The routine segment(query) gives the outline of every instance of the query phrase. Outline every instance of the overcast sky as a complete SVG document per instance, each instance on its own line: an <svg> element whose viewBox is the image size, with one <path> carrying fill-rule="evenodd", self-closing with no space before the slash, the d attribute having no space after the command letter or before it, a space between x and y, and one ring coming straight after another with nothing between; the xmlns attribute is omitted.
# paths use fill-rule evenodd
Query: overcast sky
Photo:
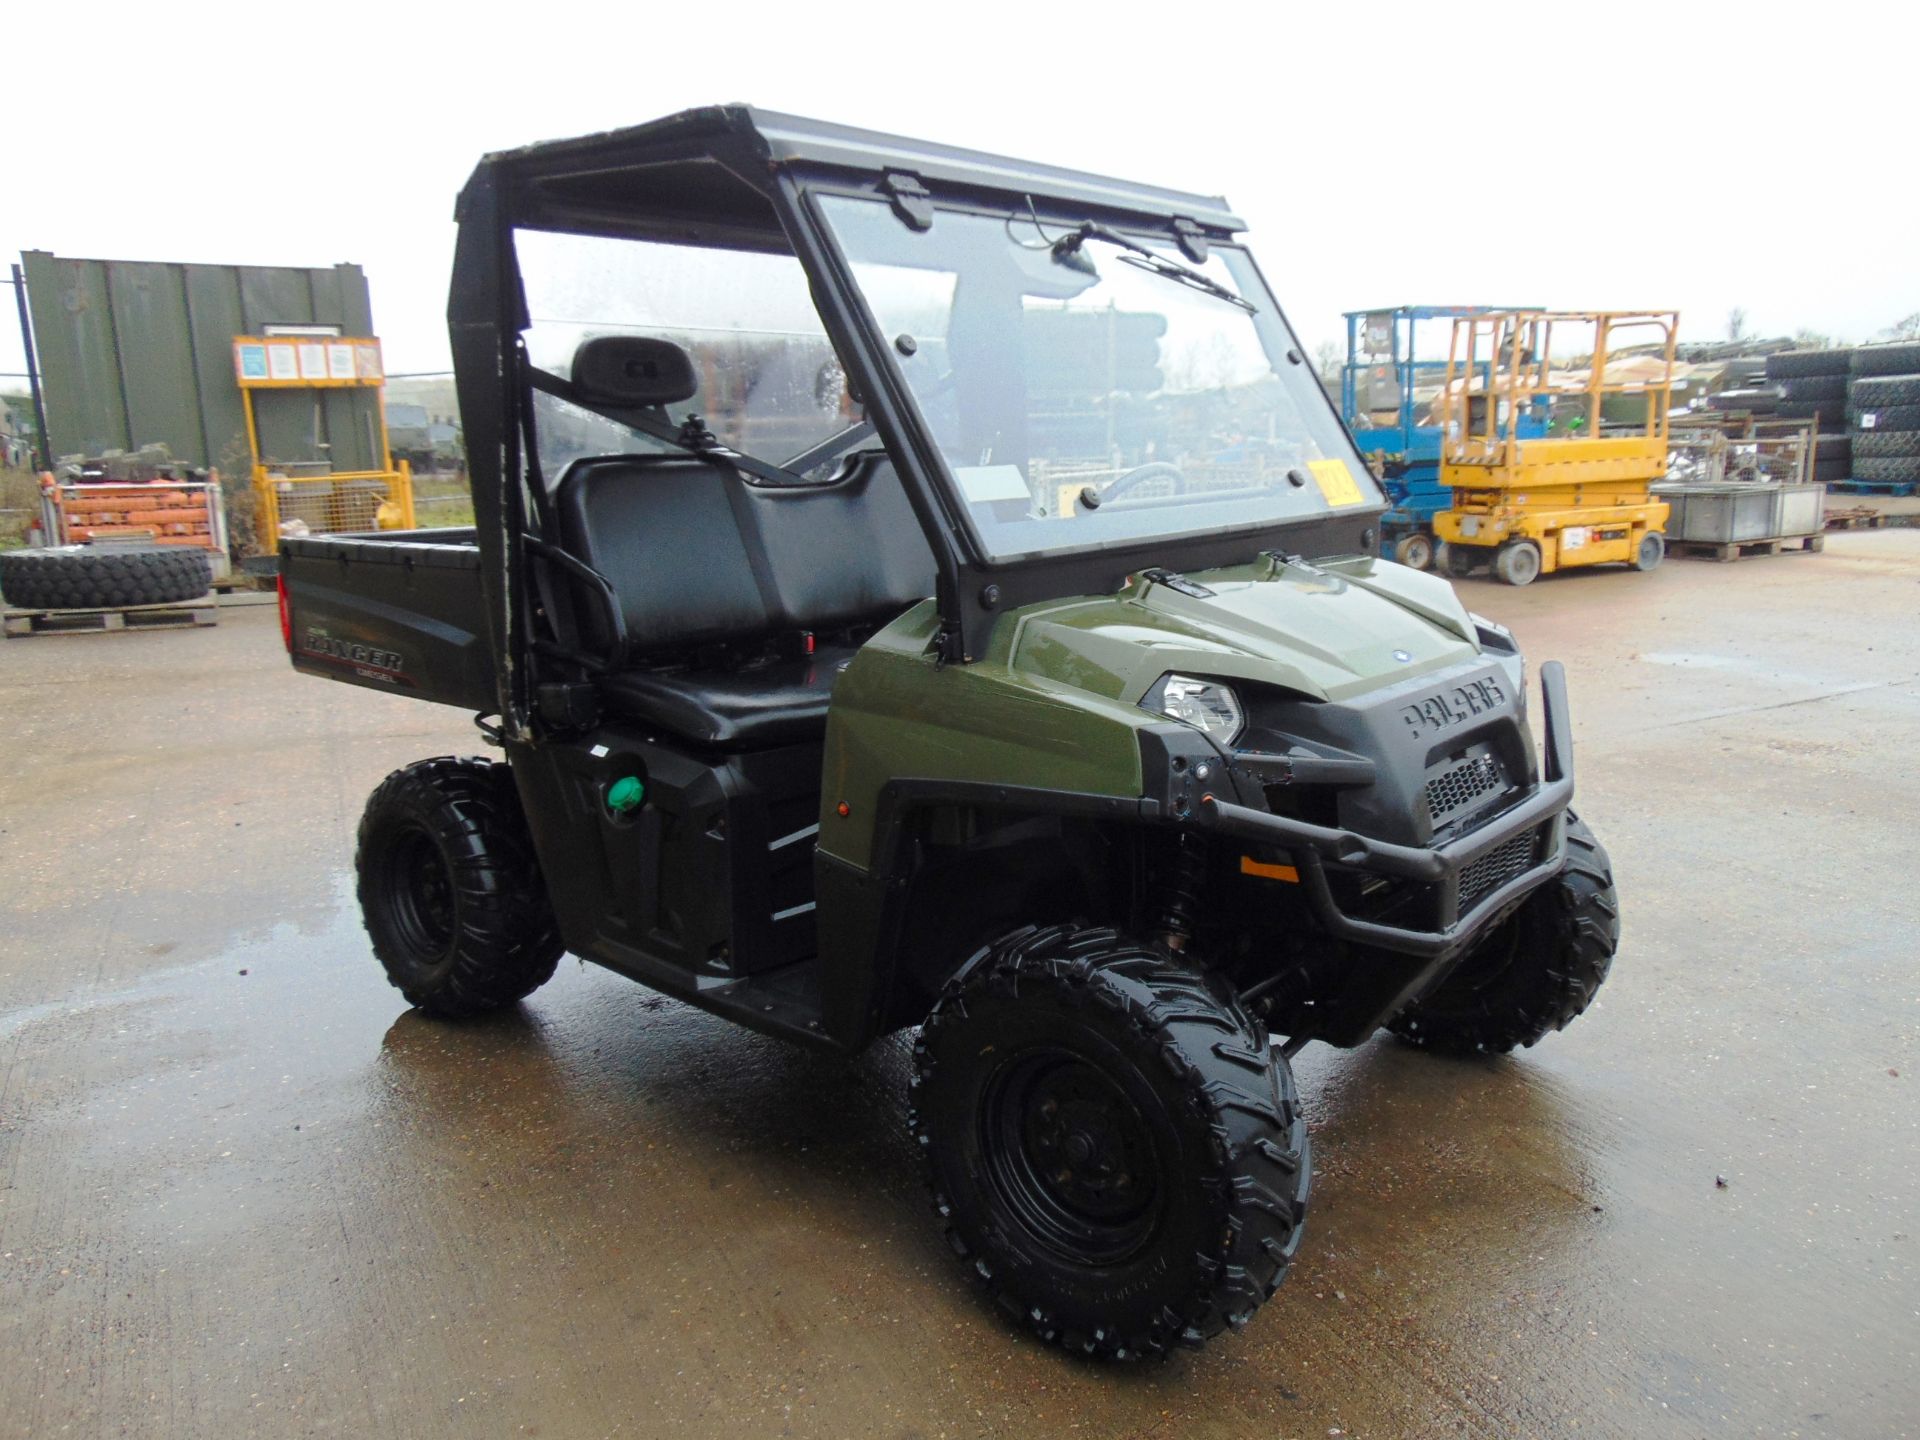
<svg viewBox="0 0 1920 1440"><path fill-rule="evenodd" d="M1914 103L1920 20L1907 5L1828 3L1813 7L1664 4L1241 4L729 3L384 7L47 4L11 12L4 36L8 143L0 179L0 249L126 259L364 266L392 373L447 365L443 316L455 192L482 151L642 121L693 105L735 100L1227 197L1250 222L1254 252L1309 346L1342 336L1341 311L1404 302L1682 309L1682 337L1721 337L1736 305L1760 335L1807 328L1859 341L1920 308L1920 115ZM11 314L0 325L0 371L24 368Z"/></svg>

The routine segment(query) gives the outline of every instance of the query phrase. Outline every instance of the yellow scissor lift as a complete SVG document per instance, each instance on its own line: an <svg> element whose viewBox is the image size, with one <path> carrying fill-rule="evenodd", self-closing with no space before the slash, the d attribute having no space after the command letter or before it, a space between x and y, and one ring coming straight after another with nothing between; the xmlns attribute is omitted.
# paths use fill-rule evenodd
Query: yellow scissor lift
<svg viewBox="0 0 1920 1440"><path fill-rule="evenodd" d="M1519 586L1560 568L1621 562L1645 571L1661 563L1669 506L1649 490L1667 471L1669 410L1678 315L1671 311L1599 312L1513 311L1462 317L1455 322L1446 376L1447 428L1439 480L1453 490L1452 507L1435 517L1435 532L1446 545L1448 569L1458 577L1487 562L1498 580ZM1515 432L1522 417L1546 418L1546 435L1521 439Z"/></svg>

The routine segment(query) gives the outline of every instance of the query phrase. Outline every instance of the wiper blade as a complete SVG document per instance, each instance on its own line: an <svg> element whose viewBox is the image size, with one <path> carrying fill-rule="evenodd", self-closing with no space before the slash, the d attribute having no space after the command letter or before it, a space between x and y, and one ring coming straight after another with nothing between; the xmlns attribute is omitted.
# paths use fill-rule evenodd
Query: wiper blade
<svg viewBox="0 0 1920 1440"><path fill-rule="evenodd" d="M1154 254L1139 256L1132 254L1122 254L1119 258L1124 262L1202 291L1237 306L1249 314L1258 313L1255 305L1204 274L1181 264Z"/></svg>
<svg viewBox="0 0 1920 1440"><path fill-rule="evenodd" d="M1054 260L1076 269L1089 267L1090 263L1079 253L1087 240L1098 239L1126 252L1119 257L1122 261L1224 300L1251 314L1259 313L1255 305L1205 274L1190 268L1124 236L1092 222L1085 222L1051 244Z"/></svg>

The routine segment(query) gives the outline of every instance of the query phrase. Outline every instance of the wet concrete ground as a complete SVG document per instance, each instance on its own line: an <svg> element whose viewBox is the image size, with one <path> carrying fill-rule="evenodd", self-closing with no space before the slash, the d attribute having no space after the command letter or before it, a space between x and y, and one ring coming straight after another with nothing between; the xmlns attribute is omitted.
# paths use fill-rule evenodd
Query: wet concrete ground
<svg viewBox="0 0 1920 1440"><path fill-rule="evenodd" d="M1007 1327L976 1300L939 1240L903 1130L904 1057L896 1042L851 1062L791 1050L572 962L518 1013L453 1027L406 1014L367 952L346 877L358 808L385 771L426 754L478 748L464 715L292 675L271 608L227 612L217 630L5 641L0 670L0 1435L1116 1436L1903 1436L1920 1431L1919 893L1914 866L1920 790L1920 531L1835 535L1825 554L1549 578L1522 592L1469 581L1468 603L1514 625L1531 656L1569 662L1583 811L1615 854L1626 913L1622 958L1594 1010L1566 1033L1500 1062L1438 1061L1386 1043L1301 1057L1319 1174L1300 1264L1248 1331L1162 1365L1112 1369L1068 1360Z"/></svg>

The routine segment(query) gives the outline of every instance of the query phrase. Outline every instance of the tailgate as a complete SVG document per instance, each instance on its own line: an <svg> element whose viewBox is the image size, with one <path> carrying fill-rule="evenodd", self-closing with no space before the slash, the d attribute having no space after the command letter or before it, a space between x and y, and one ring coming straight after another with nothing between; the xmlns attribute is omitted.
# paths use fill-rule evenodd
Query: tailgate
<svg viewBox="0 0 1920 1440"><path fill-rule="evenodd" d="M295 668L303 672L485 713L498 707L491 651L486 640L479 554L471 530L393 532L375 537L333 536L283 540L280 572L287 594L290 651Z"/></svg>

